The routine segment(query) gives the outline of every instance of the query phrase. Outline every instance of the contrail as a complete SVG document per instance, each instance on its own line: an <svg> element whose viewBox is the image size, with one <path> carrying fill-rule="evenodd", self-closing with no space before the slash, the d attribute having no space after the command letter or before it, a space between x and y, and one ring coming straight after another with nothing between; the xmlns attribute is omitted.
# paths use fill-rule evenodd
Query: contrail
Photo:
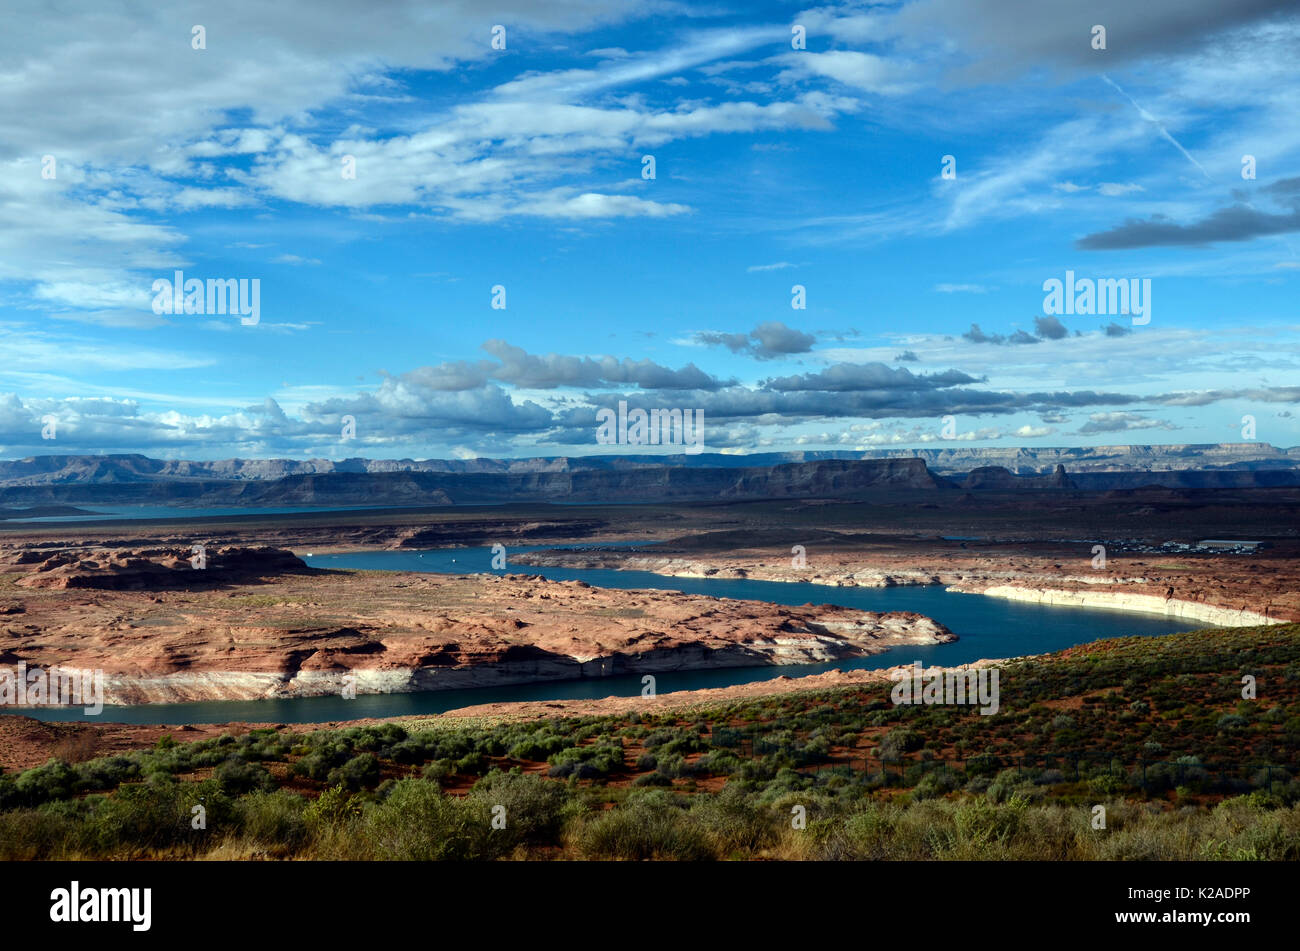
<svg viewBox="0 0 1300 951"><path fill-rule="evenodd" d="M1107 75L1103 73L1101 78L1130 102L1139 113L1142 118L1155 126L1163 137L1177 148L1208 180L1212 178L1201 164L1171 135L1163 124L1142 107ZM1290 241L1283 235L1276 236L1285 244L1293 259L1300 259L1300 255ZM1248 200L1243 203L1252 210L1258 209Z"/></svg>
<svg viewBox="0 0 1300 951"><path fill-rule="evenodd" d="M1208 180L1212 180L1208 172L1168 131L1162 123L1141 106L1103 72L1101 78L1129 101L1139 113L1142 118L1155 126L1162 136L1183 154Z"/></svg>

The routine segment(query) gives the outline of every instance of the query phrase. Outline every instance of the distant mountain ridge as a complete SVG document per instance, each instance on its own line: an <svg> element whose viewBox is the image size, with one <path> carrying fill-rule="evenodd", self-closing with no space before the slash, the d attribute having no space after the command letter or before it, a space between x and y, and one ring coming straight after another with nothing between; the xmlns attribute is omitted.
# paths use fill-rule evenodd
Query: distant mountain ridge
<svg viewBox="0 0 1300 951"><path fill-rule="evenodd" d="M0 461L0 488L23 485L203 480L236 481L276 480L291 476L327 474L417 472L465 474L555 473L669 466L691 468L751 468L824 461L922 459L930 471L944 476L969 473L979 468L1000 467L1020 476L1050 475L1061 465L1072 475L1089 472L1250 469L1300 469L1300 446L1282 450L1264 442L1238 443L1025 448L1007 447L728 454L721 453L555 457L400 460L363 458L298 460L292 459L159 460L141 454L53 455Z"/></svg>
<svg viewBox="0 0 1300 951"><path fill-rule="evenodd" d="M140 454L46 456L0 462L0 505L17 506L72 504L141 504L193 506L454 505L523 502L642 502L860 496L895 491L1111 491L1156 486L1180 489L1250 488L1300 486L1300 452L1254 443L1195 446L1136 446L1083 449L940 449L878 458L836 453L834 458L805 458L828 454L782 453L746 455L560 457L523 459L413 460L157 460Z"/></svg>
<svg viewBox="0 0 1300 951"><path fill-rule="evenodd" d="M314 505L432 505L495 504L524 501L579 502L639 502L847 496L884 490L937 490L951 485L931 473L921 459L892 460L827 460L774 466L717 468L664 465L617 468L522 472L331 472L296 474L254 480L179 478L173 475L150 477L131 468L69 466L57 471L74 478L0 486L0 500L9 505L65 503L273 506Z"/></svg>

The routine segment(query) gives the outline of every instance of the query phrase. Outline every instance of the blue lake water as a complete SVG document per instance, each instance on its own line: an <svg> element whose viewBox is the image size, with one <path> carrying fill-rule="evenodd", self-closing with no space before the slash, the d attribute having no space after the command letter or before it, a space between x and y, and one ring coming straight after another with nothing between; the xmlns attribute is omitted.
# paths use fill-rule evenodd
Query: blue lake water
<svg viewBox="0 0 1300 951"><path fill-rule="evenodd" d="M876 589L745 580L673 578L646 572L599 569L571 569L509 564L503 572L492 572L490 548L390 551L323 555L303 555L316 568L419 571L438 573L524 573L618 589L647 588L771 602L784 605L835 604L870 611L913 611L934 618L960 636L954 644L894 648L882 654L815 665L777 666L656 673L657 693L726 686L787 676L800 676L832 669L879 668L913 662L957 664L984 658L1001 658L1051 652L1102 638L1159 635L1196 627L1196 623L1155 615L1101 609L1045 606L968 594L948 593L940 584ZM351 700L329 697L233 702L228 701L105 708L98 720L141 723L314 722L433 713L490 702L592 698L641 695L641 674L632 675L503 687L451 690L410 694L363 695ZM16 711L45 720L85 720L80 709L41 708ZM518 548L509 550L507 559L522 552L546 549Z"/></svg>

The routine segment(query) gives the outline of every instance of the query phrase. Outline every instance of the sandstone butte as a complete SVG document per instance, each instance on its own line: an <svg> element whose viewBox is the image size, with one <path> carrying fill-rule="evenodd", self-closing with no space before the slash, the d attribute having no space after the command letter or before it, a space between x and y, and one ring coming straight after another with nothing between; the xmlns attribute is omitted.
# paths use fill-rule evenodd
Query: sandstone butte
<svg viewBox="0 0 1300 951"><path fill-rule="evenodd" d="M434 690L692 669L822 662L880 652L897 645L950 643L956 636L930 618L911 613L871 613L828 605L791 607L670 592L613 590L525 575L440 575L392 572L339 572L311 569L289 551L264 547L209 549L204 570L192 568L190 548L37 550L19 548L0 552L0 620L4 633L0 664L104 670L105 703L129 704L338 694L351 673L358 693Z"/></svg>

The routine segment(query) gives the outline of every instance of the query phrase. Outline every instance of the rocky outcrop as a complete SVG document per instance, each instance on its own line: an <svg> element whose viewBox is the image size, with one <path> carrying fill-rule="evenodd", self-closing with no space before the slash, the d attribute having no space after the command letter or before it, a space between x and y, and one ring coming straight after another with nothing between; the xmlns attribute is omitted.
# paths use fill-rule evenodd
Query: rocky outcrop
<svg viewBox="0 0 1300 951"><path fill-rule="evenodd" d="M527 575L464 575L298 570L301 563L279 550L217 549L204 573L174 564L158 552L68 552L50 555L36 565L18 564L13 552L0 564L0 572L26 589L21 612L0 616L0 665L102 671L107 704L253 699L338 694L346 687L362 694L465 688L705 668L817 663L872 654L902 644L944 644L956 636L929 618L909 613L876 614L823 604L792 607L663 591L618 591ZM176 583L172 576L226 578L204 589ZM261 572L280 570L270 585ZM229 573L245 559L243 576Z"/></svg>
<svg viewBox="0 0 1300 951"><path fill-rule="evenodd" d="M1208 623L1216 626L1229 627L1287 623L1283 620L1269 617L1253 611L1171 598L1116 591L1045 589L1006 585L987 587L978 592L986 596L1051 605L1102 608L1157 614ZM950 588L955 591L970 591L966 588Z"/></svg>
<svg viewBox="0 0 1300 951"><path fill-rule="evenodd" d="M202 551L165 549L147 550L67 550L45 555L37 564L35 571L18 580L18 586L32 588L119 590L158 590L172 588L192 588L244 582L287 574L311 572L310 568L290 551L268 547L228 547ZM14 564L27 564L35 560L31 551L23 551L14 556Z"/></svg>
<svg viewBox="0 0 1300 951"><path fill-rule="evenodd" d="M817 664L873 654L904 644L928 645L956 641L956 636L934 620L910 613L890 614L861 614L844 620L797 623L769 636L758 636L732 643L699 642L652 644L639 651L616 650L598 655L552 653L544 650L513 651L514 656L466 659L457 663L375 668L337 666L333 669L272 672L191 671L150 676L115 673L104 675L105 704L140 704L214 700L242 700L339 695L348 687L358 695L495 687L541 682L740 667Z"/></svg>
<svg viewBox="0 0 1300 951"><path fill-rule="evenodd" d="M1070 479L1063 465L1058 464L1051 474L1042 476L1024 475L1017 475L1002 466L984 466L972 470L960 484L961 488L971 490L1066 489L1076 489L1077 485Z"/></svg>
<svg viewBox="0 0 1300 951"><path fill-rule="evenodd" d="M514 556L519 564L590 569L618 569L649 572L671 577L757 580L815 584L837 587L861 587L878 588L911 585L940 584L942 578L931 572L901 568L887 571L856 567L797 567L787 563L747 563L743 565L721 564L714 558L660 557L612 552L557 552L527 552Z"/></svg>
<svg viewBox="0 0 1300 951"><path fill-rule="evenodd" d="M814 550L810 543L802 563L780 551L764 551L761 546L725 555L700 552L655 556L612 549L601 551L538 551L516 555L519 563L586 568L641 570L676 577L740 579L855 587L943 584L951 591L1051 603L1153 613L1226 626L1289 622L1300 616L1300 601L1295 594L1300 575L1294 558L1278 557L1267 566L1246 556L1183 553L1184 562L1168 566L1143 562L1144 556L1113 552L1108 568L1090 568L1093 544L1081 541L1068 551L1048 545L1038 554L1023 546L954 541L946 543L947 552L923 552L933 541L904 546L878 544L870 555L842 548L843 541L828 540Z"/></svg>

